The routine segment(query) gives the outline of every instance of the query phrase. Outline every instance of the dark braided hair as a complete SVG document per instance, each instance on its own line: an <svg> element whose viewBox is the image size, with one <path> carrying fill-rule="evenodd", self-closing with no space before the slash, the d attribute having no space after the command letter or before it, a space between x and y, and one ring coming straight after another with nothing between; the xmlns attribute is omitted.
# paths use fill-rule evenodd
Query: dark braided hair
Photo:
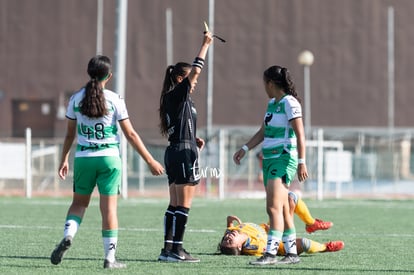
<svg viewBox="0 0 414 275"><path fill-rule="evenodd" d="M229 255L231 255L236 256L241 255L241 250L237 247L230 247L225 244L224 239L226 235L224 235L217 248L220 254Z"/></svg>
<svg viewBox="0 0 414 275"><path fill-rule="evenodd" d="M301 102L300 98L299 98L289 72L287 68L281 67L276 65L270 67L266 70L265 70L263 74L263 78L265 82L269 82L271 81L284 91L287 94L291 95L296 98L299 102Z"/></svg>
<svg viewBox="0 0 414 275"><path fill-rule="evenodd" d="M111 72L111 62L109 58L105 56L97 55L90 60L88 64L87 72L90 77L90 79L85 87L85 95L80 104L80 110L81 114L91 118L98 118L103 116L107 114L108 112L101 82L107 79Z"/></svg>
<svg viewBox="0 0 414 275"><path fill-rule="evenodd" d="M190 63L180 62L175 65L171 65L167 67L164 80L160 98L160 106L159 110L160 122L160 131L163 136L168 136L168 124L166 114L166 110L164 104L164 96L169 92L174 89L177 84L178 84L177 80L178 76L185 77L187 73L191 70L192 66Z"/></svg>

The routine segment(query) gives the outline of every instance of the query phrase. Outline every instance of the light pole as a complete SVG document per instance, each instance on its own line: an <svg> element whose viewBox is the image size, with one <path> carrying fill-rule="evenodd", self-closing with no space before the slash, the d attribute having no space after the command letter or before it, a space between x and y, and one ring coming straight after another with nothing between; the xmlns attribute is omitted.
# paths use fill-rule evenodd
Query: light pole
<svg viewBox="0 0 414 275"><path fill-rule="evenodd" d="M121 97L125 98L125 86L126 64L127 42L127 24L128 4L128 0L116 0L116 41L114 57L115 57L114 68L114 89L118 92ZM122 175L121 194L124 199L128 198L127 197L128 185L127 178L127 141L124 134L121 134L121 145Z"/></svg>
<svg viewBox="0 0 414 275"><path fill-rule="evenodd" d="M298 59L299 64L304 66L304 92L305 110L304 114L305 118L304 121L305 135L306 139L309 139L310 132L311 126L311 100L310 95L311 91L310 86L310 66L313 64L314 60L314 56L311 51L305 50L299 54Z"/></svg>
<svg viewBox="0 0 414 275"><path fill-rule="evenodd" d="M103 12L104 6L103 0L97 0L97 31L96 50L96 54L97 54L101 55L103 52L103 16L104 10Z"/></svg>
<svg viewBox="0 0 414 275"><path fill-rule="evenodd" d="M214 43L209 47L208 54L208 62L207 89L207 114L206 137L206 153L207 159L206 168L211 167L212 145L211 139L212 141L213 109L213 83L214 85L213 77L214 69L213 71L214 61ZM208 5L208 24L211 30L214 30L215 6L215 0L209 0ZM206 188L207 196L211 195L212 182L211 178L208 174L206 177Z"/></svg>

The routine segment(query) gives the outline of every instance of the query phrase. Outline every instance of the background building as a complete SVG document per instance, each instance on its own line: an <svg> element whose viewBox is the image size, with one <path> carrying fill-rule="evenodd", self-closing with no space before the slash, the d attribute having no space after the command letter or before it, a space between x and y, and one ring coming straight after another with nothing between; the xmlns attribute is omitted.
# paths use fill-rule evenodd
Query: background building
<svg viewBox="0 0 414 275"><path fill-rule="evenodd" d="M410 114L414 100L412 71L414 62L414 55L410 48L414 41L414 33L411 28L414 1L408 0L391 1L361 0L221 0L215 2L215 32L227 39L227 43L215 42L213 120L213 125L258 125L261 121L267 98L262 86L262 72L270 65L279 64L289 68L295 79L300 95L303 99L303 70L297 59L300 52L306 48L314 53L315 61L311 68L311 94L312 126L325 127L388 127L387 32L387 7L393 4L395 12L395 127L413 127L414 123ZM71 0L0 0L0 115L2 119L0 126L0 137L22 136L25 127L32 127L34 137L63 137L65 124L60 119L69 94L78 89L87 81L86 67L88 59L96 53L97 1ZM203 22L208 20L208 1L162 0L135 0L128 3L126 98L132 120L144 138L158 138L158 105L161 86L167 64L166 31L166 9L172 9L173 60L192 62L202 40ZM114 59L116 0L104 0L103 53ZM199 80L195 101L200 115L200 127L206 126L206 95L207 69Z"/></svg>
<svg viewBox="0 0 414 275"><path fill-rule="evenodd" d="M304 185L305 193L321 198L323 193L340 197L342 191L353 196L359 192L370 195L414 194L414 153L411 145L414 134L414 120L410 117L414 100L412 71L414 62L414 55L410 48L414 41L414 33L411 28L414 0L257 0L216 0L215 5L215 32L226 39L226 43L215 41L214 46L212 119L213 131L208 134L208 146L200 157L203 173L199 191L204 195L232 196L262 192L262 184L257 180L258 164L253 150L241 167L232 164L232 155L259 126L262 121L267 101L262 81L263 70L276 63L290 69L303 102L305 121L311 119L307 144L307 163L311 178ZM70 185L61 185L56 176L60 148L66 125L64 117L69 96L88 81L86 70L88 60L97 53L98 3L103 2L103 22L102 53L115 60L117 0L0 0L0 153L9 157L0 159L0 191L9 194L14 190L30 192L27 182L33 180L33 190L40 193L47 192L71 191ZM127 25L126 103L134 125L156 158L162 161L166 140L159 134L158 123L159 96L168 60L192 62L202 42L203 21L209 21L209 0L132 0L128 2ZM151 177L141 159L128 148L128 181L122 185L142 193L165 191L166 177ZM200 136L206 138L208 65L199 79L197 90L193 96L199 115ZM297 60L303 50L312 51L315 60L310 68L310 89L305 89L304 67ZM22 140L27 127L32 128L33 150L27 150ZM167 38L168 28L172 31L171 48ZM30 166L34 173L22 173ZM169 11L172 16L171 24L166 18ZM394 11L394 20L390 20L390 10ZM113 89L114 84L112 80L107 88ZM23 153L29 151L34 154L30 157ZM305 95L310 90L310 101Z"/></svg>

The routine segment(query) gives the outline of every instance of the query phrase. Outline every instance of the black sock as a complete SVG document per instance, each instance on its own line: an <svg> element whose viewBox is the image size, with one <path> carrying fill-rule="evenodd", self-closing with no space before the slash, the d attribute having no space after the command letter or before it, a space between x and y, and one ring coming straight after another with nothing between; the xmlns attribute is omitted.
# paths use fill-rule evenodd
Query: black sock
<svg viewBox="0 0 414 275"><path fill-rule="evenodd" d="M173 243L173 251L177 251L182 249L183 245L183 239L189 211L190 209L185 207L179 206L177 206L176 209L174 216L174 222Z"/></svg>
<svg viewBox="0 0 414 275"><path fill-rule="evenodd" d="M169 205L165 213L164 220L164 249L169 251L172 249L173 243L173 225L174 215L176 208L176 207Z"/></svg>

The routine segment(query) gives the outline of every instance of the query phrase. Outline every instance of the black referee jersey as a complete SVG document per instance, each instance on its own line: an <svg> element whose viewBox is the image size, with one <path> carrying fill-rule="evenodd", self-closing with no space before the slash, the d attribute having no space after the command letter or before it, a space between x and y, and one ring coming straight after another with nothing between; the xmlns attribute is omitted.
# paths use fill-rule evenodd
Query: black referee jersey
<svg viewBox="0 0 414 275"><path fill-rule="evenodd" d="M172 90L165 95L163 104L166 110L168 133L168 141L173 144L176 143L195 142L196 136L196 127L197 113L193 102L190 97L190 93L191 85L187 77Z"/></svg>

